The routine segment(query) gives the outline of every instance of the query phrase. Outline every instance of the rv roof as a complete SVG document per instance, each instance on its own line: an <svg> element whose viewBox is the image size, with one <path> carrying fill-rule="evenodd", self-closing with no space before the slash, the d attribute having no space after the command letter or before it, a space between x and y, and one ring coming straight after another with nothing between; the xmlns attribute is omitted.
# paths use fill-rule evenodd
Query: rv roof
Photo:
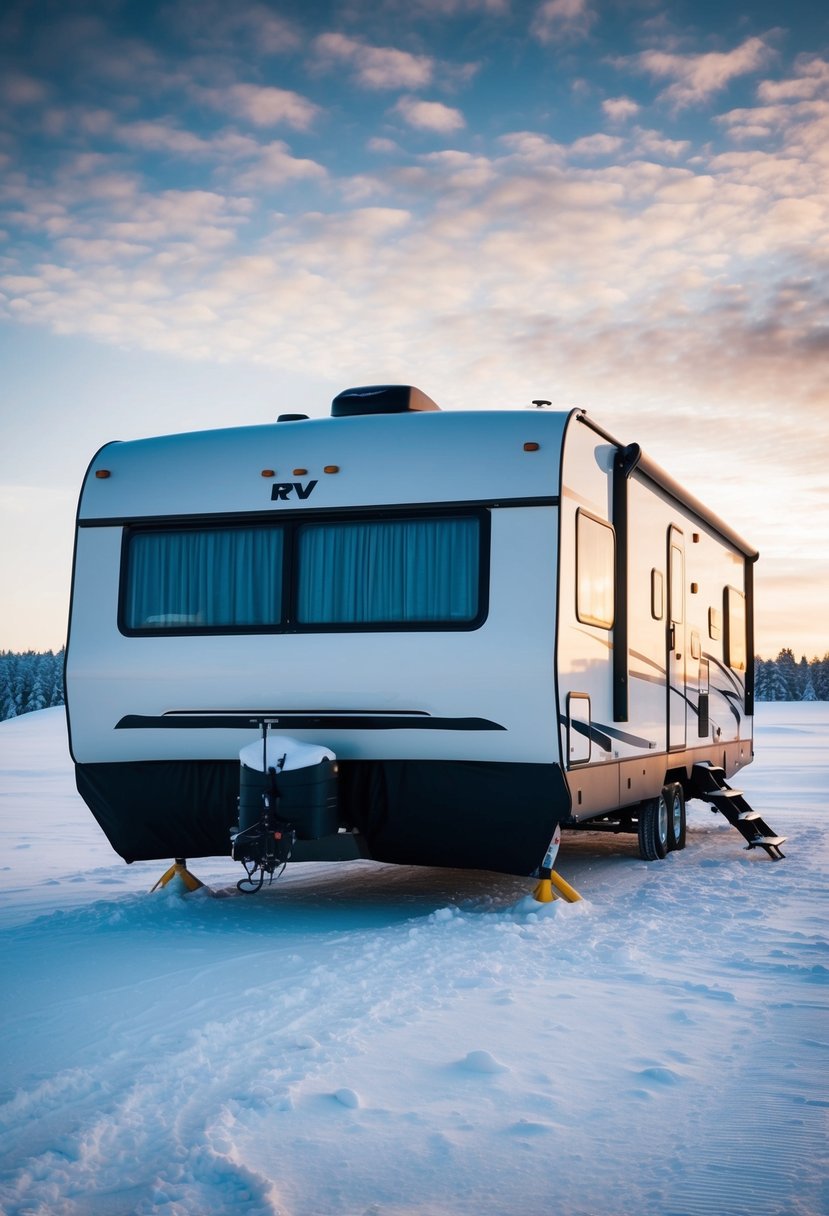
<svg viewBox="0 0 829 1216"><path fill-rule="evenodd" d="M436 410L303 420L280 424L189 433L107 445L95 457L83 488L79 519L87 521L280 510L450 502L491 502L507 499L549 498L558 493L561 453L568 412L547 411L442 411ZM106 469L110 476L101 479L94 474ZM278 486L299 488L279 493Z"/></svg>

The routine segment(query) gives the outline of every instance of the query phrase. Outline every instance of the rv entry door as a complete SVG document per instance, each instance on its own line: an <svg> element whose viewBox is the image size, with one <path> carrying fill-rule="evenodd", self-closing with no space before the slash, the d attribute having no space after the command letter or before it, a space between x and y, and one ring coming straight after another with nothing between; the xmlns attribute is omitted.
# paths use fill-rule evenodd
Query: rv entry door
<svg viewBox="0 0 829 1216"><path fill-rule="evenodd" d="M685 565L684 538L682 532L674 526L670 526L668 533L668 605L666 639L667 708L668 749L684 748L686 743L686 644Z"/></svg>

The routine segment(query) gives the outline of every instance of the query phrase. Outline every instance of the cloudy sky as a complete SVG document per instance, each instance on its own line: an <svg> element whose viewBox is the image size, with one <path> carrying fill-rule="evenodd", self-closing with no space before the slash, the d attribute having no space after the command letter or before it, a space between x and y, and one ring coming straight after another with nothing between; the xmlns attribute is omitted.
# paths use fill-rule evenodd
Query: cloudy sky
<svg viewBox="0 0 829 1216"><path fill-rule="evenodd" d="M334 392L354 383L397 381L419 385L445 408L523 406L536 397L585 408L623 440L637 442L760 548L758 650L767 657L786 644L809 656L829 650L829 25L826 6L812 0L664 3L654 0L344 0L297 2L12 0L0 17L0 572L0 648L60 647L65 632L74 509L80 480L94 451L109 439L270 420L285 408L324 415Z"/></svg>

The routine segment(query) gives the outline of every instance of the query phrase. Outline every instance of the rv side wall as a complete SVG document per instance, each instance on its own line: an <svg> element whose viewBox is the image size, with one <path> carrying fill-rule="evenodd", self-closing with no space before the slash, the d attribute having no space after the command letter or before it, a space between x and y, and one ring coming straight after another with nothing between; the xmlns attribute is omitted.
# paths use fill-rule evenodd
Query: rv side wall
<svg viewBox="0 0 829 1216"><path fill-rule="evenodd" d="M587 424L573 421L568 429L562 466L558 667L562 749L575 820L585 820L632 805L658 792L670 773L689 776L694 762L708 759L730 773L751 760L752 718L746 713L744 641L729 655L725 630L729 602L748 613L745 555L660 487L634 472L627 484L627 534L611 536L619 557L627 562L628 650L628 711L625 721L614 718L613 661L619 603L614 596L611 612L588 605L590 544L602 546L613 523L613 465L616 448ZM594 572L596 579L608 570L599 564ZM587 550L581 533L587 528Z"/></svg>

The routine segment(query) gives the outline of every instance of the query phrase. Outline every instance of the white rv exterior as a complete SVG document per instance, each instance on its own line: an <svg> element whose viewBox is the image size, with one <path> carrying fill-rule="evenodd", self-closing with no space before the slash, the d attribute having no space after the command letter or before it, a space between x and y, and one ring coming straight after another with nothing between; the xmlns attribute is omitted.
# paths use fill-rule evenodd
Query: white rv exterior
<svg viewBox="0 0 829 1216"><path fill-rule="evenodd" d="M364 855L392 861L469 866L530 874L539 865L557 824L635 827L642 804L668 787L693 796L693 765L705 760L732 774L752 757L751 625L754 549L638 452L614 440L582 412L544 410L361 413L358 392L353 416L297 420L107 445L93 459L80 495L66 664L67 710L79 788L116 849L127 859L226 853L235 817L239 750L269 728L333 751L340 765L340 826ZM368 571L354 545L379 540L394 550L387 564ZM224 604L228 585L243 571L259 607ZM349 607L340 583L357 577L366 582L363 607ZM397 608L365 606L388 576ZM187 573L201 559L226 590L205 591L204 573ZM412 581L429 582L434 606L418 607ZM200 594L223 597L220 610L191 602L198 579Z"/></svg>

